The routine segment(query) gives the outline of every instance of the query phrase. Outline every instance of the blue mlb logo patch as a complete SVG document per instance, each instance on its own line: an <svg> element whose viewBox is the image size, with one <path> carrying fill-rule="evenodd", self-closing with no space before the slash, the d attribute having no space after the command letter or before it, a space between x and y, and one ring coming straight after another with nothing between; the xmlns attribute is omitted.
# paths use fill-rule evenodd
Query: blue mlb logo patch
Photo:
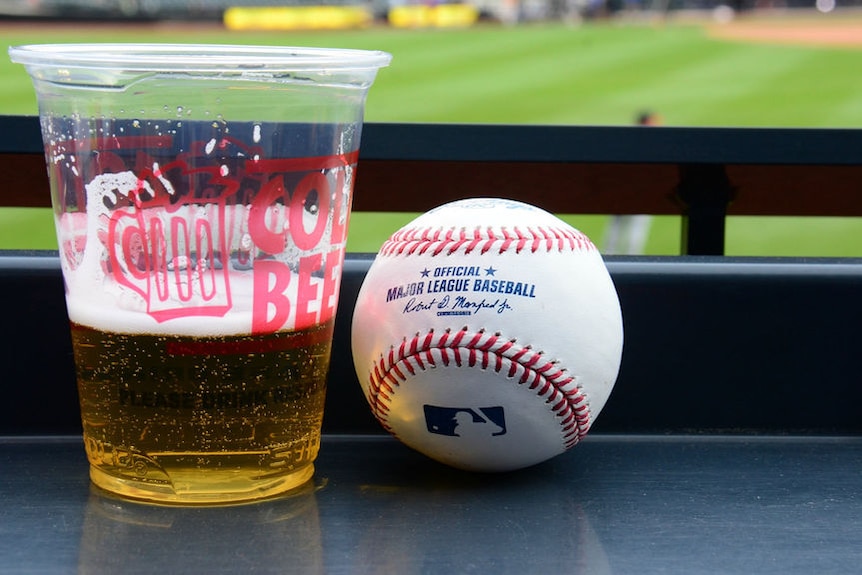
<svg viewBox="0 0 862 575"><path fill-rule="evenodd" d="M473 408L469 407L450 407L429 405L423 405L427 429L431 433L441 435L457 437L501 436L507 433L504 408L500 406Z"/></svg>

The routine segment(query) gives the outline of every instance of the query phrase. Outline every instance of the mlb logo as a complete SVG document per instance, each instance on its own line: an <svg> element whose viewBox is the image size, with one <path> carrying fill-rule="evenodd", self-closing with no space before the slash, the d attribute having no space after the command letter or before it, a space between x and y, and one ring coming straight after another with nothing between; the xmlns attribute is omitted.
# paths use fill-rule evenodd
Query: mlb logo
<svg viewBox="0 0 862 575"><path fill-rule="evenodd" d="M507 431L504 410L503 406L473 408L469 407L449 407L429 405L423 405L427 429L430 433L435 434L456 437L493 437L505 435Z"/></svg>

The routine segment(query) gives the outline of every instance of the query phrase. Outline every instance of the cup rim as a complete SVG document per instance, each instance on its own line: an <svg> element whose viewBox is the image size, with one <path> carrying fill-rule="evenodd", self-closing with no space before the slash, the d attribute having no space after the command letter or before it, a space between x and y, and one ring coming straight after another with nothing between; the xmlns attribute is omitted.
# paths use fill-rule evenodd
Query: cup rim
<svg viewBox="0 0 862 575"><path fill-rule="evenodd" d="M132 71L165 72L253 72L349 71L375 69L387 66L391 60L391 54L381 51L333 48L249 45L212 44L139 43L72 43L68 44L34 44L9 47L9 55L13 62L31 66L79 68Z"/></svg>

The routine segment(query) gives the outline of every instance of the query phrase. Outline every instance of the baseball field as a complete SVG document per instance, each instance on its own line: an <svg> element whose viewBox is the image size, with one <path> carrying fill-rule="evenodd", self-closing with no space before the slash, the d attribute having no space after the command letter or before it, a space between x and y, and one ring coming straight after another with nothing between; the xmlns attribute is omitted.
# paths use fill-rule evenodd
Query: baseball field
<svg viewBox="0 0 862 575"><path fill-rule="evenodd" d="M303 45L380 49L394 54L392 65L380 73L368 99L366 120L376 122L435 122L629 125L641 109L656 111L666 126L862 127L862 15L783 15L749 16L720 25L710 18L630 19L572 25L558 23L509 26L485 24L465 29L396 29L381 27L335 32L231 32L215 24L163 23L129 25L0 23L0 48L25 43L100 41L192 42ZM736 218L728 220L726 253L733 255L862 256L862 221L855 218ZM55 248L50 214L47 210L0 209L0 248ZM36 114L35 96L25 70L2 56L0 60L0 114ZM374 252L389 233L411 218L410 214L361 214L353 220L349 250ZM645 253L673 254L679 251L679 220L671 216L653 218ZM567 219L602 245L608 217L571 215ZM477 190L477 195L492 195L494 190Z"/></svg>

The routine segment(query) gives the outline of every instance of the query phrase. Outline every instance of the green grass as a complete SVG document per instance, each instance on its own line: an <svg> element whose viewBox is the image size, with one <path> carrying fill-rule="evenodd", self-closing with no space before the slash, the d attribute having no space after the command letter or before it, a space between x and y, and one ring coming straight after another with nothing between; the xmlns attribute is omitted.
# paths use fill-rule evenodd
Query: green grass
<svg viewBox="0 0 862 575"><path fill-rule="evenodd" d="M1 38L7 44L86 41L211 42L303 45L382 49L395 55L391 67L382 70L368 98L367 121L630 125L636 112L646 107L660 112L666 125L862 127L862 76L859 72L860 50L764 45L712 39L697 25L600 25L569 27L561 25L532 25L519 27L481 26L466 30L397 30L385 28L343 32L287 33L233 33L213 27L189 29L160 24L149 28L101 27L97 29L5 27ZM838 218L731 218L728 223L727 254L739 255L862 256L862 220ZM16 210L0 214L0 247L54 247L50 213L45 210ZM0 56L0 114L36 114L35 96L24 69ZM412 218L412 214L360 214L354 218L348 248L353 251L375 251L389 233ZM679 218L654 218L646 252L653 254L671 254L679 252ZM565 218L601 244L607 217L574 215ZM493 190L477 190L477 194L491 194Z"/></svg>

